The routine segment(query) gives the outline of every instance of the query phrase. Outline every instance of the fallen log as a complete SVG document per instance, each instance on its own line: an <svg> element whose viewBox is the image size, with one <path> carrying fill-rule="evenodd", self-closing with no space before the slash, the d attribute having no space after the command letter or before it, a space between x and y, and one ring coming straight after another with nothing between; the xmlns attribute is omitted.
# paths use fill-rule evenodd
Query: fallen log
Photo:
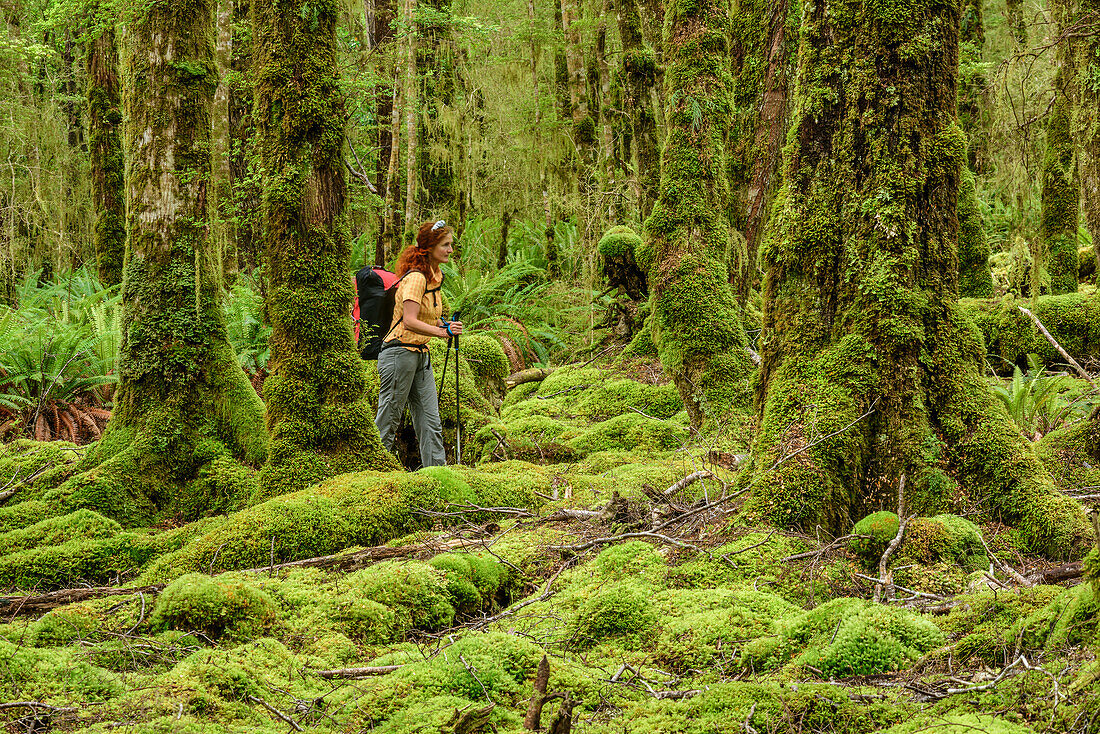
<svg viewBox="0 0 1100 734"><path fill-rule="evenodd" d="M1083 565L1082 561L1075 561L1032 573L1025 578L1032 584L1052 584L1067 580L1081 577L1083 573Z"/></svg>
<svg viewBox="0 0 1100 734"><path fill-rule="evenodd" d="M6 597L0 597L0 616L9 617L38 615L59 607L83 601L113 596L126 596L144 593L154 595L162 591L166 584L157 584L149 586L127 588L113 587L92 587L63 589L36 595L29 595Z"/></svg>
<svg viewBox="0 0 1100 734"><path fill-rule="evenodd" d="M504 381L507 388L511 389L518 385L530 382L542 381L554 371L554 368L529 368L507 376Z"/></svg>
<svg viewBox="0 0 1100 734"><path fill-rule="evenodd" d="M360 679L370 677L385 675L399 670L402 666L400 665L391 665L387 666L374 666L350 668L316 671L316 675L326 679Z"/></svg>

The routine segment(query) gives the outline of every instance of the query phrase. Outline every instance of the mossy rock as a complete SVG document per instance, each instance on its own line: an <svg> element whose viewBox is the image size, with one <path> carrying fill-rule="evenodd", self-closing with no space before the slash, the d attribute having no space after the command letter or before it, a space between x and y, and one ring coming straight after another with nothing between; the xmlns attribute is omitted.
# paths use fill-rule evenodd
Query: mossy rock
<svg viewBox="0 0 1100 734"><path fill-rule="evenodd" d="M155 630L199 631L213 640L225 635L241 639L257 637L273 623L277 615L275 604L271 597L256 584L253 578L229 574L213 577L191 572L170 583L159 595L149 621L150 626Z"/></svg>
<svg viewBox="0 0 1100 734"><path fill-rule="evenodd" d="M649 642L652 638L657 619L651 596L651 589L635 581L621 581L596 589L581 606L570 628L577 645L584 648L608 639L617 638L621 644L628 648L636 648Z"/></svg>
<svg viewBox="0 0 1100 734"><path fill-rule="evenodd" d="M642 244L642 239L631 227L619 225L608 230L598 242L597 249L601 256L606 260L613 260L629 258L633 260L635 250Z"/></svg>
<svg viewBox="0 0 1100 734"><path fill-rule="evenodd" d="M41 499L43 492L61 482L83 457L86 450L70 442L60 441L40 442L27 439L17 439L7 444L0 443L0 486L20 484L30 477L37 476L29 487L20 487L15 497L18 502Z"/></svg>

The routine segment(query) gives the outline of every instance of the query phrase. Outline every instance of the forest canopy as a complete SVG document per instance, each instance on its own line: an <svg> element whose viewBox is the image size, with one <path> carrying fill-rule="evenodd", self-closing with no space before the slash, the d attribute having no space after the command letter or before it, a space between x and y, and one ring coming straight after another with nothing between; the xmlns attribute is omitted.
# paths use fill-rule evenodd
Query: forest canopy
<svg viewBox="0 0 1100 734"><path fill-rule="evenodd" d="M788 0L0 0L0 720L10 731L652 732L1100 732L1100 250L1100 4L1095 0ZM402 420L391 452L375 424L387 374L362 349L355 274L397 265L419 231L442 232L441 327L417 358L432 366L447 465L421 466L418 413Z"/></svg>

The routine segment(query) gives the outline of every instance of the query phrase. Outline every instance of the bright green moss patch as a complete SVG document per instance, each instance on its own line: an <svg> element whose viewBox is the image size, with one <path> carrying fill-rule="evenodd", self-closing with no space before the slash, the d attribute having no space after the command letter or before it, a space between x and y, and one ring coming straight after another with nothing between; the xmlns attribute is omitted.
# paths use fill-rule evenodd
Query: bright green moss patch
<svg viewBox="0 0 1100 734"><path fill-rule="evenodd" d="M79 510L67 515L47 519L25 528L0 534L0 555L41 546L58 545L74 539L96 540L114 537L121 531L121 525L90 510Z"/></svg>
<svg viewBox="0 0 1100 734"><path fill-rule="evenodd" d="M855 524L851 531L851 535L867 535L871 538L855 538L849 542L849 547L856 553L869 559L880 557L887 546L896 536L900 525L899 519L895 513L887 511L882 511L870 514Z"/></svg>
<svg viewBox="0 0 1100 734"><path fill-rule="evenodd" d="M973 734L980 731L986 734L1033 734L1035 730L1027 726L1009 721L1003 718L984 714L964 714L947 713L940 715L921 715L909 721L894 726L886 730L884 734L915 734L919 732L934 731L938 734Z"/></svg>
<svg viewBox="0 0 1100 734"><path fill-rule="evenodd" d="M828 676L844 677L877 674L903 669L929 651L945 643L944 635L932 622L905 610L842 597L791 619L777 621L773 629L778 637L757 639L745 648L745 663L758 670L773 668L789 664L797 668L815 668Z"/></svg>
<svg viewBox="0 0 1100 734"><path fill-rule="evenodd" d="M217 638L224 634L243 639L259 636L274 620L276 612L273 600L247 577L225 575L213 578L201 574L193 573L180 577L167 586L159 595L149 623L153 629L172 629L180 631L200 631L208 637Z"/></svg>

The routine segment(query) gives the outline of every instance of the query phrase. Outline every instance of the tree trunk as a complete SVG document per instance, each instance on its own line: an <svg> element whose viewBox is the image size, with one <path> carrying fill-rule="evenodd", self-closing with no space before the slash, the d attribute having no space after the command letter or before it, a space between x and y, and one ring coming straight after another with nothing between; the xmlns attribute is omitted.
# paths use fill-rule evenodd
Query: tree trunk
<svg viewBox="0 0 1100 734"><path fill-rule="evenodd" d="M730 284L730 254L732 235L727 216L730 198L726 150L731 108L731 79L728 68L730 8L728 0L704 0L697 4L669 3L666 19L667 138L661 158L660 196L645 225L643 246L637 254L639 266L648 272L651 292L653 334L664 369L676 384L694 427L699 427L747 401L742 388L751 369L738 307Z"/></svg>
<svg viewBox="0 0 1100 734"><path fill-rule="evenodd" d="M622 67L625 76L624 85L625 112L631 121L633 157L635 166L640 219L644 222L651 212L657 198L660 171L656 121L653 104L653 90L657 83L657 64L654 50L644 42L640 14L635 0L618 0L618 25L623 48Z"/></svg>
<svg viewBox="0 0 1100 734"><path fill-rule="evenodd" d="M271 322L271 374L264 383L272 448L260 479L263 497L297 490L331 476L361 469L398 469L398 464L382 447L365 395L365 370L353 343L348 304L353 295L348 273L351 252L344 212L346 190L343 159L345 113L337 75L336 38L337 0L253 0L256 75L254 109L263 158L265 233L270 284L267 312Z"/></svg>
<svg viewBox="0 0 1100 734"><path fill-rule="evenodd" d="M958 296L968 298L991 298L994 294L993 280L989 260L992 253L986 235L976 190L975 175L967 168L962 172L958 196L957 211L959 227L958 238Z"/></svg>
<svg viewBox="0 0 1100 734"><path fill-rule="evenodd" d="M1043 257L1037 261L1044 265L1050 282L1050 293L1054 295L1076 292L1078 283L1077 229L1080 188L1070 129L1070 101L1064 91L1066 85L1058 84L1055 92L1057 96L1046 126L1046 138L1041 197L1041 232L1043 243ZM1057 76L1064 82L1066 74L1061 73Z"/></svg>
<svg viewBox="0 0 1100 734"><path fill-rule="evenodd" d="M87 42L86 62L90 149L89 154L93 202L96 217L94 244L98 275L104 286L121 284L126 239L124 187L125 167L121 137L120 86L118 72L118 55L114 24L108 20L100 34Z"/></svg>
<svg viewBox="0 0 1100 734"><path fill-rule="evenodd" d="M793 123L785 153L785 176L763 256L767 268L758 401L761 421L747 478L755 490L749 509L783 525L842 532L871 510L898 508L898 483L907 479L906 510L923 514L952 510L952 502L980 502L995 516L1020 526L1020 537L1029 548L1061 555L1082 539L1085 528L1078 504L1057 494L1047 474L983 381L981 344L957 309L957 191L966 156L966 137L956 125L959 7L953 0L920 0L899 13L867 0L827 0L812 7L803 20Z"/></svg>
<svg viewBox="0 0 1100 734"><path fill-rule="evenodd" d="M128 183L130 252L123 294L124 331L119 364L119 383L113 416L102 439L91 449L81 467L87 471L61 487L67 511L89 506L129 524L146 524L159 513L191 519L210 511L225 511L247 486L247 476L235 459L255 466L263 462L267 447L262 405L237 362L227 338L207 216L211 168L210 146L211 104L216 81L213 42L213 9L210 0L155 1L128 27L129 57L126 91L128 149L131 159Z"/></svg>
<svg viewBox="0 0 1100 734"><path fill-rule="evenodd" d="M760 279L757 267L757 254L781 173L781 150L785 141L790 109L788 92L794 70L800 12L799 4L788 2L751 4L744 2L734 24L734 39L737 59L736 104L743 111L736 119L734 132L737 144L734 169L735 200L734 223L743 230L745 241L733 282L740 302L744 302Z"/></svg>
<svg viewBox="0 0 1100 734"><path fill-rule="evenodd" d="M391 74L386 77L395 79L392 85L380 83L376 89L376 115L378 134L378 155L375 176L379 188L378 193L383 202L379 220L379 233L376 241L375 264L384 265L387 259L386 250L387 208L384 203L389 201L391 180L388 176L391 153L395 144L396 125L392 125L398 78ZM369 21L368 34L370 51L393 42L393 22L396 18L397 8L396 0L363 0Z"/></svg>
<svg viewBox="0 0 1100 734"><path fill-rule="evenodd" d="M260 264L260 249L262 245L262 212L259 150L254 128L251 81L253 72L251 22L251 0L233 0L233 36L231 40L231 65L234 75L228 98L229 122L231 136L229 162L230 190L233 197L233 247L240 266L253 273ZM262 294L266 295L266 277L259 279Z"/></svg>
<svg viewBox="0 0 1100 734"><path fill-rule="evenodd" d="M381 235L381 247L383 253L376 264L383 265L391 262L398 254L401 237L397 214L397 194L396 177L399 166L400 140L400 130L405 101L401 94L402 82L401 75L402 65L398 63L395 70L390 124L391 136L391 145L385 179L385 196L383 200L383 223Z"/></svg>
<svg viewBox="0 0 1100 734"><path fill-rule="evenodd" d="M1073 119L1074 146L1077 158L1084 219L1092 241L1097 273L1100 273L1100 90L1095 83L1074 84ZM1092 33L1074 41L1072 49L1075 70L1081 79L1092 80L1100 78L1100 34ZM1078 0L1078 21L1089 19L1094 23L1100 16L1100 0Z"/></svg>
<svg viewBox="0 0 1100 734"><path fill-rule="evenodd" d="M509 230L514 211L511 207L505 206L502 211L501 240L498 252L498 257L497 261L498 269L503 269L507 263Z"/></svg>
<svg viewBox="0 0 1100 734"><path fill-rule="evenodd" d="M230 169L231 137L230 106L230 86L228 76L232 69L232 37L234 10L234 0L218 0L216 11L216 57L218 77L218 84L215 90L212 117L213 197L211 212L213 243L224 281L223 286L228 288L236 278L239 268L233 219L233 202L232 177Z"/></svg>
<svg viewBox="0 0 1100 734"><path fill-rule="evenodd" d="M416 120L418 111L418 96L416 82L416 53L417 43L415 34L409 32L408 39L404 86L402 97L405 114L406 149L406 193L404 211L404 224L402 242L410 242L414 239L417 220L416 192L417 188L417 153L418 141ZM405 0L404 17L407 28L412 28L414 0Z"/></svg>

